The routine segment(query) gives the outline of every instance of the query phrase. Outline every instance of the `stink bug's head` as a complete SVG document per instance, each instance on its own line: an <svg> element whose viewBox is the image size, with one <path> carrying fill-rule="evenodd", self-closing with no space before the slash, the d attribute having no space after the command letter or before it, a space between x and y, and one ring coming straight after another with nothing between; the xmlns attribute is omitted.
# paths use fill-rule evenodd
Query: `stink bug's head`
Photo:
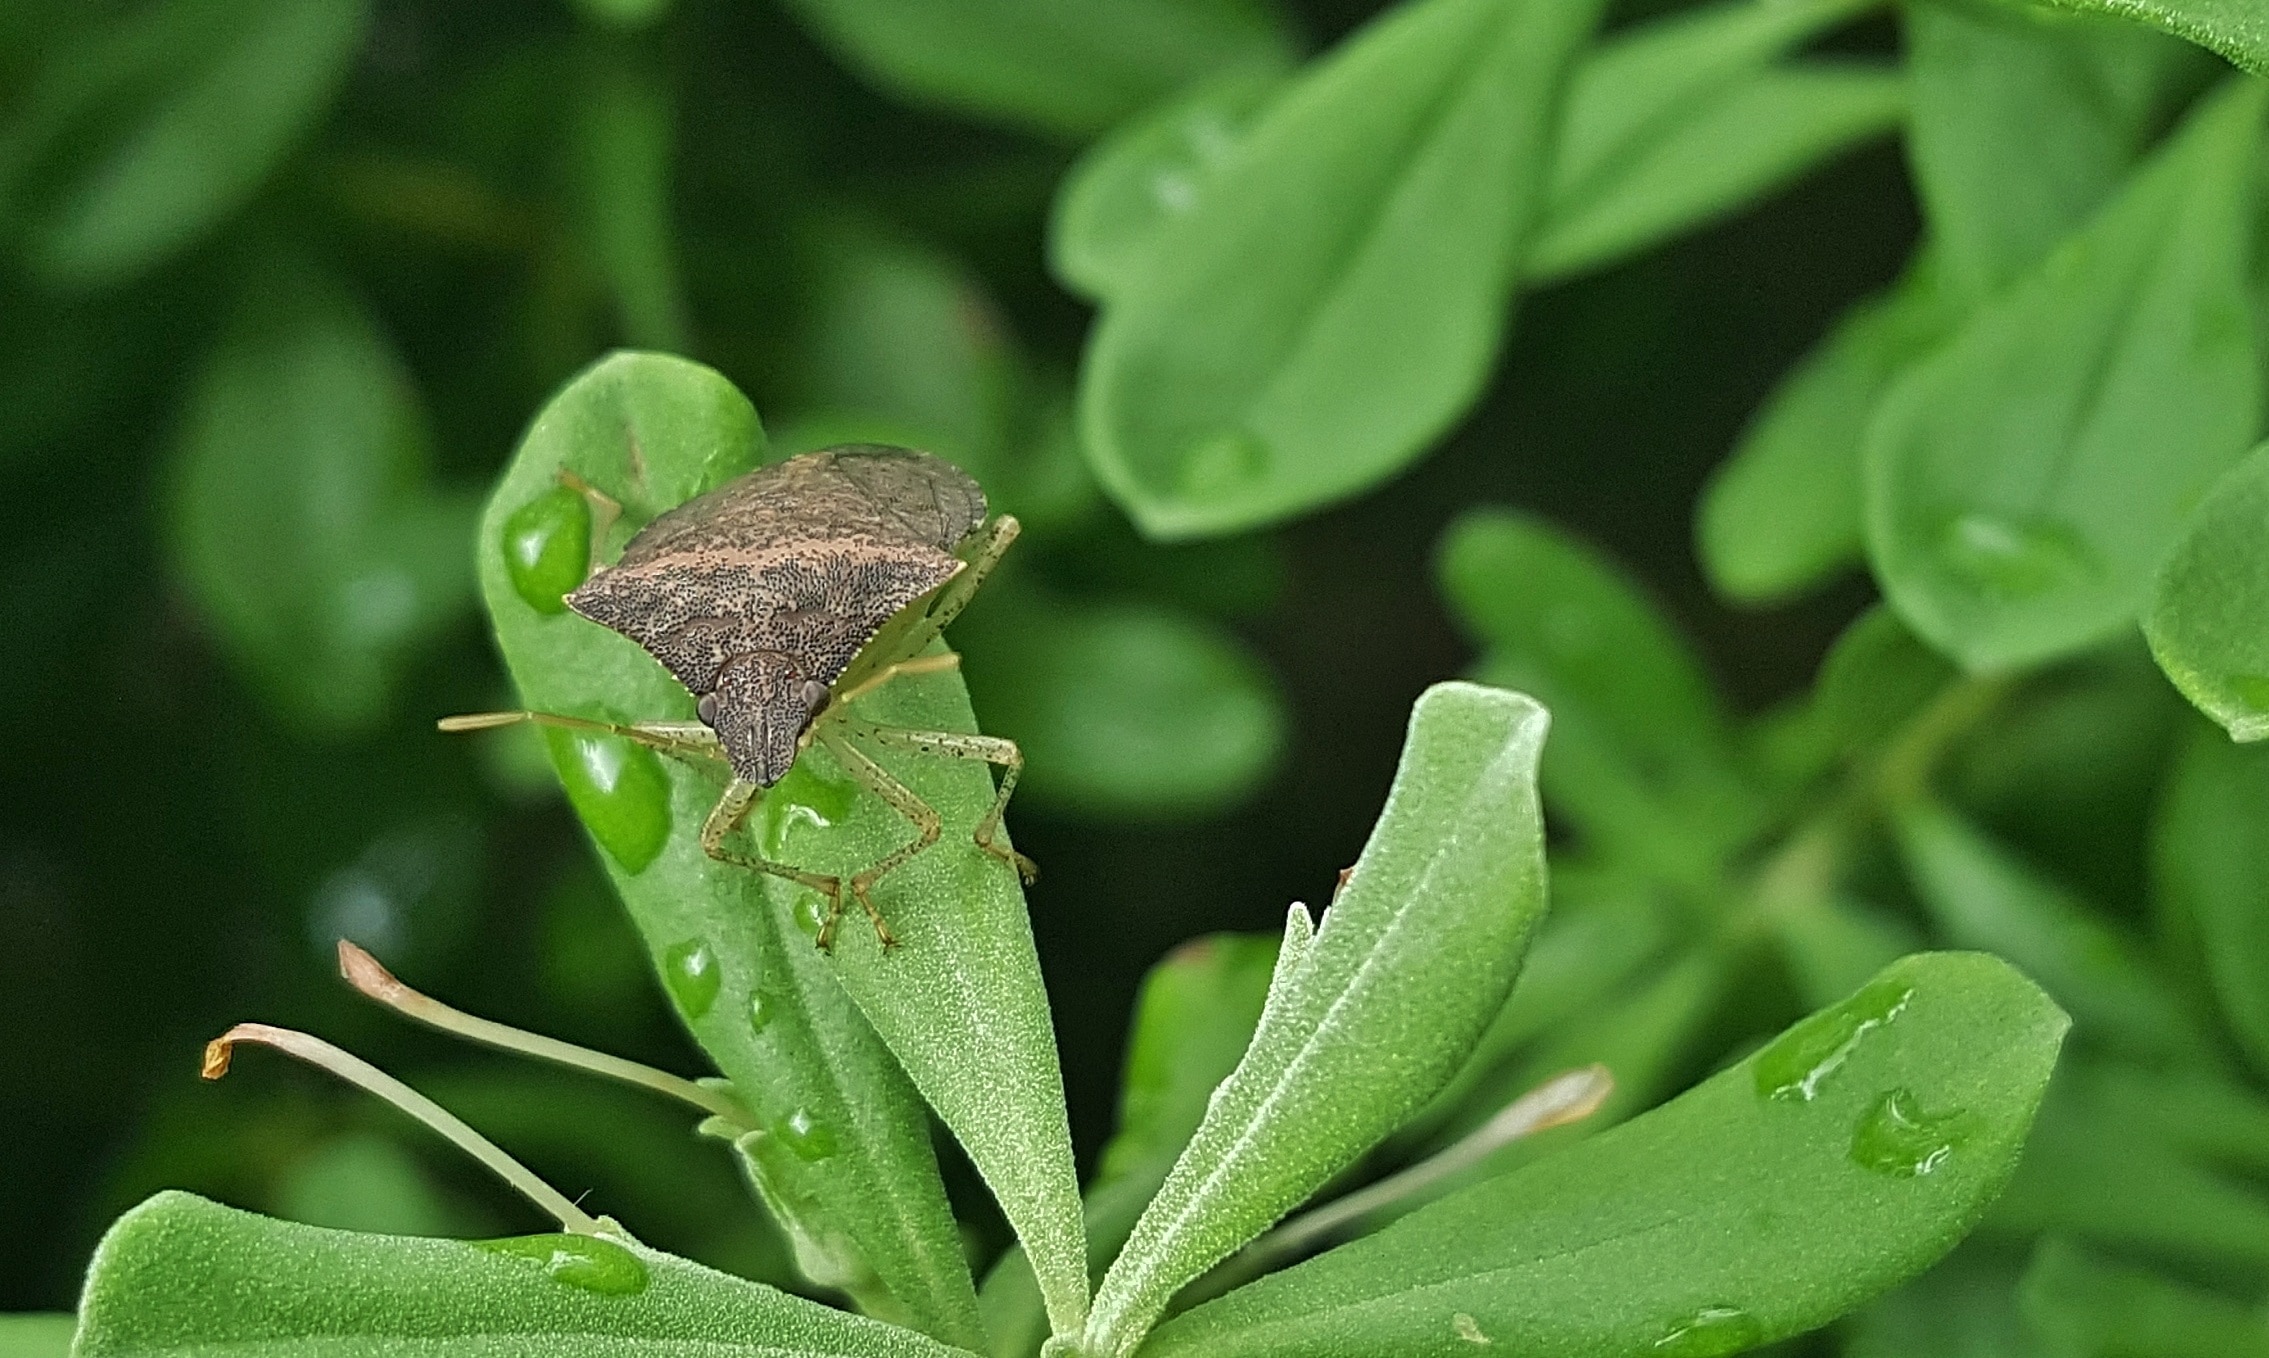
<svg viewBox="0 0 2269 1358"><path fill-rule="evenodd" d="M737 776L770 788L788 773L801 749L807 731L830 697L827 686L809 678L795 658L772 650L732 656L720 670L714 690L698 699L699 718L717 732L727 759Z"/></svg>

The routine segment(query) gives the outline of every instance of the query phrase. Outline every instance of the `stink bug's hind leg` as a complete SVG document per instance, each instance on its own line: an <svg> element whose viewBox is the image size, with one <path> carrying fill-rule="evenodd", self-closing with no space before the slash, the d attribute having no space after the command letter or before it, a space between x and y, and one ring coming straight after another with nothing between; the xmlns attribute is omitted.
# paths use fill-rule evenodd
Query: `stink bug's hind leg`
<svg viewBox="0 0 2269 1358"><path fill-rule="evenodd" d="M966 606L1021 531L1020 522L1011 515L1003 514L996 517L982 529L975 552L967 560L967 565L940 589L919 626L910 634L903 653L916 654L924 650Z"/></svg>
<svg viewBox="0 0 2269 1358"><path fill-rule="evenodd" d="M525 723L587 733L611 735L633 741L664 754L697 761L723 763L724 757L716 733L701 722L656 721L621 724L560 714L530 711L502 711L443 717L436 723L440 731L455 733L491 729Z"/></svg>
<svg viewBox="0 0 2269 1358"><path fill-rule="evenodd" d="M761 790L756 783L735 777L705 819L700 835L701 848L708 857L720 862L777 876L816 890L829 898L832 906L816 940L823 951L831 946L836 921L842 911L842 884L838 877L806 872L755 855L739 853L725 847L724 838L743 823L761 798Z"/></svg>
<svg viewBox="0 0 2269 1358"><path fill-rule="evenodd" d="M862 722L847 728L854 734L889 745L939 757L981 762L1002 767L1003 773L994 802L975 827L973 837L978 846L1016 871L1027 886L1037 879L1038 869L1031 859L998 842L1004 812L1024 766L1021 751L1014 741L1003 738L954 732L908 730Z"/></svg>

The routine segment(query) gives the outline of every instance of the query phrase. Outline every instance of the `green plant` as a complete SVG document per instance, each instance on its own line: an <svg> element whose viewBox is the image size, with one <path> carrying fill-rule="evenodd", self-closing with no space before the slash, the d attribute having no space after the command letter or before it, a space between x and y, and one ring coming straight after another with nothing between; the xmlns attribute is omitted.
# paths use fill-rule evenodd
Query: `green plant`
<svg viewBox="0 0 2269 1358"><path fill-rule="evenodd" d="M1276 10L1241 0L799 0L787 7L849 68L897 97L1017 131L967 165L846 190L778 148L833 116L793 75L752 114L720 70L808 71L707 8L583 0L573 37L529 42L465 80L414 155L346 79L356 49L400 52L384 8L163 1L23 42L0 155L0 230L19 318L1 452L93 427L51 388L132 389L130 346L186 314L212 334L169 426L162 515L174 576L220 650L289 739L243 762L318 809L267 812L270 857L321 865L301 933L355 932L372 891L425 902L382 953L453 990L449 756L356 748L496 694L480 661L437 686L428 672L481 600L522 702L606 720L691 716L688 697L632 645L550 605L644 519L759 461L845 440L920 443L960 462L1031 531L951 640L967 670L900 681L862 701L896 722L1013 734L1031 759L1016 815L1157 825L1245 803L1289 747L1281 688L1235 631L1282 595L1293 540L1367 567L1364 529L1297 519L1390 488L1469 418L1501 364L1514 296L1544 312L1591 280L1620 302L1612 347L1563 323L1564 377L1656 343L1643 324L1684 271L1610 274L1884 136L1902 134L1923 231L1897 280L1838 320L1761 407L1693 508L1700 565L1720 599L1848 623L1803 692L1746 716L1654 597L1574 531L1457 483L1435 582L1479 660L1419 699L1386 808L1322 922L1295 906L1281 936L1210 935L1157 964L1138 1004L1116 1133L1081 1192L1047 992L1021 892L961 835L883 885L904 947L813 949L814 899L703 858L692 833L718 790L703 772L600 736L519 731L482 738L482 779L539 805L562 786L600 865L549 890L546 978L603 1047L644 979L611 897L717 1078L694 1083L492 1027L488 1037L676 1093L701 1126L484 1071L417 1081L530 1158L596 1141L635 1187L596 1216L506 1164L564 1231L493 1239L505 1221L381 1134L294 1094L228 1119L178 1113L125 1183L196 1181L330 1231L165 1193L118 1219L88 1275L78 1352L325 1352L1255 1353L1796 1354L2164 1358L2261 1352L2269 1267L2269 761L2269 464L2263 433L2262 147L2269 31L2251 3L1911 0L1890 27L1865 0L1742 0L1700 5L1404 0L1312 61ZM754 829L774 855L828 872L870 861L906 830L812 755L768 799ZM1047 183L1046 263L1100 314L1081 354L1023 347L984 288L1029 267ZM332 234L519 261L507 321L427 297ZM550 397L474 523L475 448L609 342L628 343ZM888 761L958 828L987 804L980 770ZM182 766L165 712L108 746L137 768ZM88 558L45 554L15 595L64 600ZM1157 829L1133 864L1154 903L1186 889ZM270 1179L227 1177L237 1126L260 1127ZM299 153L327 100L355 99L351 134ZM1335 679L1374 658L1310 616ZM7 1321L0 1342L51 1350L64 1326ZM789 417L772 441L724 371ZM563 469L628 507L601 526ZM728 1163L763 1206L724 1206ZM1019 328L1066 329L1026 296ZM1599 451L1622 483L1655 464ZM1835 587L1863 565L1881 602Z"/></svg>

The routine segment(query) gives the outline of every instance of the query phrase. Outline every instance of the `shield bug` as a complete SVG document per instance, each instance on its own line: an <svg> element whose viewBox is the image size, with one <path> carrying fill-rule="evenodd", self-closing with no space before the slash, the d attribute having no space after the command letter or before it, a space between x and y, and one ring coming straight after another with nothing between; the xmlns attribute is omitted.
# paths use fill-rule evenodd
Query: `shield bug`
<svg viewBox="0 0 2269 1358"><path fill-rule="evenodd" d="M1013 516L988 517L984 493L968 474L929 453L876 445L850 445L808 453L745 474L656 517L633 536L617 562L597 569L564 600L573 612L633 639L694 695L698 721L613 724L548 713L490 713L443 719L444 730L471 730L523 721L617 734L671 755L726 764L732 779L701 827L701 847L712 858L792 880L824 892L832 903L818 940L830 947L848 888L886 945L895 942L870 893L875 881L939 841L942 821L936 810L859 747L865 743L1000 766L1004 771L993 803L973 829L974 842L1030 881L1034 866L998 840L1002 814L1021 771L1022 757L1013 741L989 736L889 727L854 716L850 701L900 675L952 667L957 655L924 653L970 599L1019 531ZM726 839L814 742L825 747L851 778L915 824L915 838L843 881L728 848Z"/></svg>

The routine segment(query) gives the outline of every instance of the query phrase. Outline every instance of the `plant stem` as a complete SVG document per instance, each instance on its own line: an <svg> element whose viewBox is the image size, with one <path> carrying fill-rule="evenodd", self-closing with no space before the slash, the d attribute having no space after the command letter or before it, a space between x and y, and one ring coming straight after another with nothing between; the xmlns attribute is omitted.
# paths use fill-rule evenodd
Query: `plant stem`
<svg viewBox="0 0 2269 1358"><path fill-rule="evenodd" d="M419 992L399 980L371 954L343 938L337 943L341 975L359 992L415 1020L470 1041L576 1069L671 1097L730 1123L749 1129L754 1125L749 1113L718 1091L659 1069L464 1013Z"/></svg>
<svg viewBox="0 0 2269 1358"><path fill-rule="evenodd" d="M321 1039L299 1031L254 1022L237 1025L206 1045L201 1074L210 1081L222 1078L229 1069L235 1044L247 1042L269 1046L331 1073L383 1099L425 1124L484 1166L542 1210L555 1217L566 1232L590 1235L612 1234L603 1225L463 1121L417 1091L365 1061Z"/></svg>

